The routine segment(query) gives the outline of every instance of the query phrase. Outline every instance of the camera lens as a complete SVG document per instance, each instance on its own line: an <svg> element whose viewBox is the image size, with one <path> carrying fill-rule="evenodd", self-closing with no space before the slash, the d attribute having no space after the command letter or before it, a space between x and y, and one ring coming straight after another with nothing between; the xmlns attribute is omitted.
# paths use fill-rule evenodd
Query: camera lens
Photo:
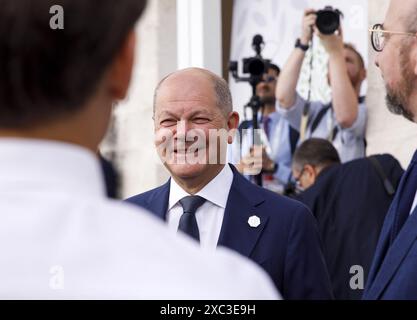
<svg viewBox="0 0 417 320"><path fill-rule="evenodd" d="M322 34L329 35L335 33L338 29L340 25L340 12L331 8L326 8L323 10L321 10L317 12L317 16L316 25L319 30Z"/></svg>
<svg viewBox="0 0 417 320"><path fill-rule="evenodd" d="M263 61L259 59L253 59L250 64L249 69L249 73L253 75L260 76L265 73L265 66Z"/></svg>

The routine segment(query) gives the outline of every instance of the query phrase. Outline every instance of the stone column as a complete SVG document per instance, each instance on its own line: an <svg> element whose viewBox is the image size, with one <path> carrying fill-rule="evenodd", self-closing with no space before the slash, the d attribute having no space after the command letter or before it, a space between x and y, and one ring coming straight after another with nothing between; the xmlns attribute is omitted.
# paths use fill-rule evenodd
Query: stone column
<svg viewBox="0 0 417 320"><path fill-rule="evenodd" d="M165 75L176 70L177 64L176 25L176 1L170 0L153 0L148 2L148 7L137 28L137 42L136 63L129 95L125 101L115 108L113 122L108 135L101 148L103 153L114 161L121 175L121 197L125 198L150 189L160 184L168 177L168 173L160 162L155 150L153 142L153 92L160 79Z"/></svg>

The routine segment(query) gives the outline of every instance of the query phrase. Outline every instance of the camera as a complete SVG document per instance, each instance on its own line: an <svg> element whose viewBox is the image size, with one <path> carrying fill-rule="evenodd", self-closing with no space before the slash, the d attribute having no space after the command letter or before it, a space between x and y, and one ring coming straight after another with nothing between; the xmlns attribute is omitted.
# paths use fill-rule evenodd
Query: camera
<svg viewBox="0 0 417 320"><path fill-rule="evenodd" d="M250 83L255 86L262 81L263 75L268 72L270 64L270 60L263 59L261 54L264 44L263 37L260 35L254 35L252 42L252 47L257 54L253 57L243 59L243 73L249 75L249 78L243 78L238 76L238 61L231 61L229 65L229 70L237 81L246 81Z"/></svg>
<svg viewBox="0 0 417 320"><path fill-rule="evenodd" d="M316 25L319 30L322 34L329 35L333 34L339 29L340 25L340 17L343 17L343 13L341 11L330 6L326 6L325 8L316 12L317 16Z"/></svg>
<svg viewBox="0 0 417 320"><path fill-rule="evenodd" d="M240 77L238 70L239 64L236 60L229 63L229 70L236 82L248 82L252 88L252 96L249 102L244 107L252 110L252 125L254 137L253 138L254 144L261 140L260 135L258 131L259 127L258 115L260 110L264 107L264 104L256 93L256 86L263 81L263 77L269 70L271 61L263 58L261 53L264 47L263 37L258 34L253 37L252 47L256 53L256 55L252 57L243 59L243 73L250 76ZM263 183L262 178L262 174L255 176L255 181L258 186L262 186Z"/></svg>

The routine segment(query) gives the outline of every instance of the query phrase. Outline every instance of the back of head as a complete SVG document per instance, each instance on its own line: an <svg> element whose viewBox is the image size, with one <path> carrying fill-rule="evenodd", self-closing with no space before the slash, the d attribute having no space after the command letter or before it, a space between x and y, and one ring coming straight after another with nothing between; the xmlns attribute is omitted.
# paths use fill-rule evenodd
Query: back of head
<svg viewBox="0 0 417 320"><path fill-rule="evenodd" d="M38 125L75 112L83 106L96 90L102 77L144 9L146 0L125 0L117 3L111 0L0 0L0 128L23 128Z"/></svg>
<svg viewBox="0 0 417 320"><path fill-rule="evenodd" d="M293 166L300 170L306 165L310 165L314 167L324 168L334 164L338 164L342 162L341 161L338 153L334 146L328 141L323 139L313 138L302 143L297 149L294 154L293 161Z"/></svg>

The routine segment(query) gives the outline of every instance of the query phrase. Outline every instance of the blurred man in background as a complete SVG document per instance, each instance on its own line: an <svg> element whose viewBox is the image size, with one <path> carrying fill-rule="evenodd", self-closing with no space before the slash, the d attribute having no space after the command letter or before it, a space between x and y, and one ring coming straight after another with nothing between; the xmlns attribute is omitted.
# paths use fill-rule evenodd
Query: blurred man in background
<svg viewBox="0 0 417 320"><path fill-rule="evenodd" d="M276 110L276 101L275 94L277 81L280 74L280 68L272 63L264 77L264 81L258 84L256 92L263 104L262 113L259 119L260 123L260 127L263 131L262 141L263 147L259 154L263 156L259 162L255 157L255 151L253 147L253 138L252 121L243 121L239 127L239 139L235 139L229 150L229 159L231 163L235 164L240 173L245 174L251 173L254 174L262 172L263 176L263 186L271 190L279 193L283 192L284 188L291 179L291 166L292 156L297 145L299 136L298 132L289 125L288 121L281 116Z"/></svg>
<svg viewBox="0 0 417 320"><path fill-rule="evenodd" d="M324 253L333 287L333 291L336 299L343 299L356 300L361 298L382 225L403 172L402 168L396 159L389 155L379 155L355 160L341 165L337 151L328 140L314 138L305 141L295 152L293 163L293 173L301 188L305 190L296 198L310 208L318 222L319 230L324 246Z"/></svg>

